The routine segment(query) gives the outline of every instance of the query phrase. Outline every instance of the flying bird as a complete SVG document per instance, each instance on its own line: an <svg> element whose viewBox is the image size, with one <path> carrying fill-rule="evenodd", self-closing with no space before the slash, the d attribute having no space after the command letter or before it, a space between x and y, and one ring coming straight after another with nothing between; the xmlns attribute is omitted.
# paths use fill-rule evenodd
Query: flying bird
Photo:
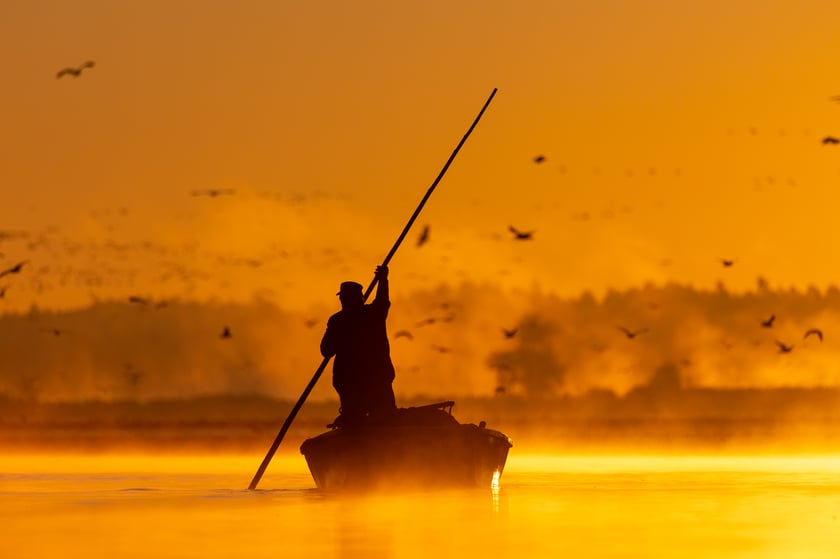
<svg viewBox="0 0 840 559"><path fill-rule="evenodd" d="M546 158L544 155L540 154L533 158L534 163L539 164L545 162Z"/></svg>
<svg viewBox="0 0 840 559"><path fill-rule="evenodd" d="M20 272L22 268L29 261L23 261L18 263L12 267L3 271L0 271L0 277L11 274L15 274Z"/></svg>
<svg viewBox="0 0 840 559"><path fill-rule="evenodd" d="M517 229L513 226L509 225L508 229L514 236L515 240L531 240L534 232L532 231L521 231Z"/></svg>
<svg viewBox="0 0 840 559"><path fill-rule="evenodd" d="M147 305L149 304L149 300L142 297L136 296L130 296L127 300L131 303L143 305Z"/></svg>
<svg viewBox="0 0 840 559"><path fill-rule="evenodd" d="M823 333L820 329L814 328L813 328L806 331L803 337L803 339L807 339L808 336L813 334L817 336L822 343L823 339Z"/></svg>
<svg viewBox="0 0 840 559"><path fill-rule="evenodd" d="M828 136L822 139L822 145L835 145L840 144L840 139L830 136Z"/></svg>
<svg viewBox="0 0 840 559"><path fill-rule="evenodd" d="M226 325L220 335L220 338L224 339L228 339L232 337L232 335L231 330Z"/></svg>
<svg viewBox="0 0 840 559"><path fill-rule="evenodd" d="M404 337L410 340L413 340L413 336L409 331L405 330L400 330L394 334L394 338Z"/></svg>
<svg viewBox="0 0 840 559"><path fill-rule="evenodd" d="M94 61L87 61L78 67L67 67L62 69L57 73L56 78L59 79L66 75L70 75L75 78L78 78L85 69L92 68L96 65Z"/></svg>
<svg viewBox="0 0 840 559"><path fill-rule="evenodd" d="M780 353L788 353L792 351L794 346L789 346L775 339L775 343L779 348Z"/></svg>
<svg viewBox="0 0 840 559"><path fill-rule="evenodd" d="M720 258L719 260L724 267L729 267L733 266L736 261L733 259Z"/></svg>
<svg viewBox="0 0 840 559"><path fill-rule="evenodd" d="M766 320L761 321L761 326L765 328L771 328L776 318L774 314L770 314L772 315Z"/></svg>
<svg viewBox="0 0 840 559"><path fill-rule="evenodd" d="M437 322L437 318L433 317L431 317L423 320L417 323L416 322L416 327L422 327L420 326L435 324L433 323Z"/></svg>
<svg viewBox="0 0 840 559"><path fill-rule="evenodd" d="M5 295L9 286L2 286L4 287L0 288L0 299L5 298Z"/></svg>
<svg viewBox="0 0 840 559"><path fill-rule="evenodd" d="M429 237L430 229L429 225L425 225L417 241L417 246L422 246L428 241Z"/></svg>
<svg viewBox="0 0 840 559"><path fill-rule="evenodd" d="M130 386L136 388L142 379L145 374L141 371L137 370L133 368L132 364L126 363L124 366L124 375L126 380Z"/></svg>
<svg viewBox="0 0 840 559"><path fill-rule="evenodd" d="M518 332L518 328L509 329L503 328L502 329L503 334L506 339L508 339L513 338L517 333Z"/></svg>
<svg viewBox="0 0 840 559"><path fill-rule="evenodd" d="M633 339L637 336L648 331L647 327L642 329L634 332L620 325L616 327L623 332L627 337L629 339Z"/></svg>
<svg viewBox="0 0 840 559"><path fill-rule="evenodd" d="M440 353L445 354L450 352L451 350L450 348L443 346L436 345L432 345L431 348Z"/></svg>
<svg viewBox="0 0 840 559"><path fill-rule="evenodd" d="M192 190L192 196L207 196L213 198L217 197L221 195L231 195L235 193L235 189L228 188L226 189L216 189Z"/></svg>
<svg viewBox="0 0 840 559"><path fill-rule="evenodd" d="M304 323L307 328L311 328L315 326L318 322L318 318L313 318L309 319L306 319Z"/></svg>

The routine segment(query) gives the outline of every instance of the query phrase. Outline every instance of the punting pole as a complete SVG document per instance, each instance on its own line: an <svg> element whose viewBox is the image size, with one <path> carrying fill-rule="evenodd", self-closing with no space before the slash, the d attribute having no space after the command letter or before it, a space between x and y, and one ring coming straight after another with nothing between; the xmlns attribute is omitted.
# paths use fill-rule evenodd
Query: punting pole
<svg viewBox="0 0 840 559"><path fill-rule="evenodd" d="M393 246L384 259L381 266L387 266L399 247L426 203L441 180L465 142L470 135L497 92L495 87L489 97L471 125L450 156L435 180L429 188L407 223ZM324 358L286 419L279 432L250 483L248 488L252 491L256 488L268 465L300 409L322 374L331 358ZM375 276L364 294L364 300L366 301L376 284L377 280Z"/></svg>

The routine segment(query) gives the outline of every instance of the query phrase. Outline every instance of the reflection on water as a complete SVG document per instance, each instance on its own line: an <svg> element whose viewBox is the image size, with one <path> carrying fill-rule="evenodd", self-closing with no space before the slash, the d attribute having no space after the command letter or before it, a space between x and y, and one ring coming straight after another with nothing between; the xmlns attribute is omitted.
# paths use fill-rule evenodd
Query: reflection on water
<svg viewBox="0 0 840 559"><path fill-rule="evenodd" d="M497 513L499 512L500 494L500 480L501 472L497 470L494 474L492 480L490 489L492 498L493 507L493 511Z"/></svg>
<svg viewBox="0 0 840 559"><path fill-rule="evenodd" d="M406 557L757 557L768 558L831 557L840 552L840 457L699 458L511 456L498 488L342 496L318 493L300 456L279 457L270 467L258 491L244 490L258 461L255 457L5 457L0 457L0 517L0 557L48 557L273 557L401 558Z"/></svg>

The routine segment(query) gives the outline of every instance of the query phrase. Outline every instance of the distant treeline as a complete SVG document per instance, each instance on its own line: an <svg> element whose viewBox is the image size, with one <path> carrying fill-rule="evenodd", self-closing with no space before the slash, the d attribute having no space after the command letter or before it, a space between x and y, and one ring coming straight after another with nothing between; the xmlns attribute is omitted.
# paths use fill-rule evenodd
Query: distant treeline
<svg viewBox="0 0 840 559"><path fill-rule="evenodd" d="M398 372L394 387L398 397L408 399L424 394L463 398L477 397L562 398L604 391L620 396L652 383L663 366L671 371L668 381L682 387L720 389L840 387L840 289L772 289L760 278L752 292L733 294L722 285L708 291L672 284L564 298L537 290L508 292L494 285L469 283L401 294L395 290L389 320L392 356ZM294 401L320 361L318 346L327 318L338 306L314 308L309 312L288 311L259 299L247 304L178 302L135 298L122 301L100 302L81 310L56 312L33 309L29 313L0 315L0 395L31 402L110 402L193 399L206 394L239 395L255 394ZM334 398L328 370L311 397L320 401Z"/></svg>

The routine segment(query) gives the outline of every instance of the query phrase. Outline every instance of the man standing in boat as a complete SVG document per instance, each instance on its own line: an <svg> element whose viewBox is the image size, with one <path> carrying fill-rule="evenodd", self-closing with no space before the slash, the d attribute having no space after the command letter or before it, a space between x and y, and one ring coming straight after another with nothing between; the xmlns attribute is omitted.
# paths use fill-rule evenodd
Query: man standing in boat
<svg viewBox="0 0 840 559"><path fill-rule="evenodd" d="M390 357L390 348L386 328L386 321L390 305L387 266L377 266L375 274L377 285L376 295L372 303L365 305L362 285L355 282L342 282L338 294L343 309L330 317L319 349L324 357L335 356L332 382L340 397L340 416L338 423L342 425L357 423L367 417L379 418L390 415L397 409L392 384L395 377L395 370Z"/></svg>

